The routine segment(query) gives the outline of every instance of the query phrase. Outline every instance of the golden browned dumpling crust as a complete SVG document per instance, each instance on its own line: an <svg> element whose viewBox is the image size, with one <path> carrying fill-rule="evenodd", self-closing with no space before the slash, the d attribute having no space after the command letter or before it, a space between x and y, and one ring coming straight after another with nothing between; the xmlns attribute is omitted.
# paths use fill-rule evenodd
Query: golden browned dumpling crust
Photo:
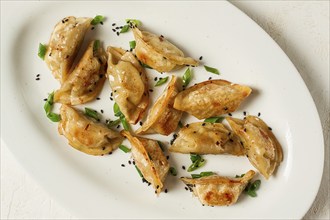
<svg viewBox="0 0 330 220"><path fill-rule="evenodd" d="M239 136L241 140L246 151L246 155L253 166L258 169L261 174L267 179L272 175L283 159L282 147L281 146L272 132L264 121L257 117L253 116L247 116L245 120L242 120L228 117L226 118L234 132Z"/></svg>
<svg viewBox="0 0 330 220"><path fill-rule="evenodd" d="M106 61L107 63L106 55L104 51L100 45L95 51L94 45L95 41L91 41L89 45L83 56L75 68L69 76L67 80L63 82L61 88L55 92L54 97L54 101L70 105L76 105L85 103L94 100L98 96L102 89L105 81Z"/></svg>
<svg viewBox="0 0 330 220"><path fill-rule="evenodd" d="M188 88L177 95L174 102L174 108L183 111L187 112L192 115L199 119L203 119L228 113L234 112L239 106L244 99L249 96L252 90L247 86L240 85L236 84L223 80L208 80L210 81L205 81Z"/></svg>
<svg viewBox="0 0 330 220"><path fill-rule="evenodd" d="M119 106L121 111L124 115L127 120L130 124L136 124L144 115L149 103L148 83L146 75L144 69L136 58L133 53L124 51L122 48L108 47L107 51L108 53L108 67L107 71L108 77L115 101Z"/></svg>
<svg viewBox="0 0 330 220"><path fill-rule="evenodd" d="M247 185L250 180L254 177L255 173L253 170L249 170L243 177L237 178L231 178L214 175L194 179L190 178L180 178L186 184L196 197L198 197L201 203L205 205L214 206L227 206L232 205L236 203L240 195Z"/></svg>
<svg viewBox="0 0 330 220"><path fill-rule="evenodd" d="M142 127L135 132L138 134L147 134L158 133L164 135L168 135L174 131L177 127L182 115L182 112L173 108L174 99L178 92L177 78L173 75L171 80L164 92L158 99L154 105L149 112L148 116Z"/></svg>
<svg viewBox="0 0 330 220"><path fill-rule="evenodd" d="M61 84L66 80L70 72L71 67L83 41L85 35L90 25L92 18L82 17L78 18L71 16L64 18L59 22L56 25L52 33L47 49L45 56L45 61L49 68L52 72L55 78L59 80Z"/></svg>
<svg viewBox="0 0 330 220"><path fill-rule="evenodd" d="M58 125L58 132L63 135L68 139L70 145L76 149L90 155L103 155L108 154L117 148L122 142L124 138L120 134L120 133L107 128L106 126L100 123L95 122L88 118L80 112L77 111L73 108L66 105L62 105L60 110L61 120Z"/></svg>
<svg viewBox="0 0 330 220"><path fill-rule="evenodd" d="M157 141L149 139L138 137L133 136L127 131L121 131L122 135L128 139L132 146L131 150L133 158L137 167L141 172L143 176L148 182L152 184L154 188L156 193L159 194L162 190L165 179L169 170L169 164L160 147Z"/></svg>
<svg viewBox="0 0 330 220"><path fill-rule="evenodd" d="M135 51L137 56L140 61L156 70L160 72L168 72L172 70L178 66L187 65L198 66L198 61L195 60L189 57L185 57L183 52L178 48L167 40L162 36L158 36L152 33L146 31L142 31L135 27L133 29L133 33L135 38L136 44Z"/></svg>
<svg viewBox="0 0 330 220"><path fill-rule="evenodd" d="M238 156L245 155L245 151L238 138L237 135L225 128L223 124L219 123L199 122L188 124L185 127L181 128L177 135L177 137L169 149L169 151L190 154L188 153L203 154L229 154Z"/></svg>

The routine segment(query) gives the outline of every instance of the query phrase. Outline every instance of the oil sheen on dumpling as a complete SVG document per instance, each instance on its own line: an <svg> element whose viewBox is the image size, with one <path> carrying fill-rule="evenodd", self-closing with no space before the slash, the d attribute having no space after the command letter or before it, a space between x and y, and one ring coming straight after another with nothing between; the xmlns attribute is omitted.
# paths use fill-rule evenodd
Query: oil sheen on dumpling
<svg viewBox="0 0 330 220"><path fill-rule="evenodd" d="M162 190L165 179L169 170L169 164L160 147L157 141L149 139L138 137L133 136L127 131L122 131L122 134L128 139L132 146L131 150L133 158L137 167L141 172L146 181L152 184L154 188L156 193L159 194Z"/></svg>
<svg viewBox="0 0 330 220"><path fill-rule="evenodd" d="M106 55L103 49L99 45L99 41L92 41L89 45L83 56L75 68L64 83L62 83L61 88L55 92L54 101L70 105L76 105L85 103L94 100L102 89L105 81L106 61L107 63Z"/></svg>
<svg viewBox="0 0 330 220"><path fill-rule="evenodd" d="M257 117L253 116L247 116L245 120L242 120L228 117L227 120L235 133L240 137L244 147L246 151L246 155L253 166L258 169L261 174L267 179L270 177L281 162L283 157L282 148L270 129L269 128L264 121Z"/></svg>
<svg viewBox="0 0 330 220"><path fill-rule="evenodd" d="M197 122L195 123L187 124L185 127L181 128L175 140L169 149L171 152L203 154L228 154L240 156L245 154L244 149L239 140L237 136L232 132L231 132L220 123Z"/></svg>
<svg viewBox="0 0 330 220"><path fill-rule="evenodd" d="M167 40L162 36L158 36L152 33L146 31L142 31L137 28L133 28L133 31L136 43L135 51L137 56L140 61L146 64L156 70L160 72L169 72L177 66L188 65L197 66L199 62L189 57L185 57L183 52L178 48Z"/></svg>
<svg viewBox="0 0 330 220"><path fill-rule="evenodd" d="M124 138L120 134L120 133L107 128L106 126L100 123L97 123L88 118L80 112L77 111L73 108L66 105L62 105L60 110L61 120L58 126L58 130L60 134L65 136L68 140L70 145L76 149L90 155L103 155L108 154L117 148L122 142Z"/></svg>
<svg viewBox="0 0 330 220"><path fill-rule="evenodd" d="M178 92L177 79L175 76L172 76L172 79L163 93L158 99L154 105L149 112L148 116L146 120L143 124L136 132L138 134L147 134L158 133L164 135L168 135L174 131L177 127L182 115L182 112L173 108L174 99Z"/></svg>
<svg viewBox="0 0 330 220"><path fill-rule="evenodd" d="M205 81L188 88L177 95L174 102L174 108L183 111L187 112L192 115L199 119L203 119L215 116L218 116L227 113L234 112L239 106L244 99L249 96L252 90L249 87L232 83L224 80L208 80L210 81Z"/></svg>
<svg viewBox="0 0 330 220"><path fill-rule="evenodd" d="M149 99L147 78L144 70L141 66L139 62L136 58L133 53L124 51L122 48L108 47L107 51L108 53L108 68L107 72L111 88L112 88L114 98L116 102L119 106L121 111L130 124L136 124L143 116L149 103Z"/></svg>
<svg viewBox="0 0 330 220"><path fill-rule="evenodd" d="M71 16L63 18L60 22L59 21L56 25L52 33L45 56L45 61L49 68L52 72L55 78L59 80L62 84L66 80L68 76L73 63L75 58L82 43L86 32L90 26L92 18L82 17L78 18Z"/></svg>
<svg viewBox="0 0 330 220"><path fill-rule="evenodd" d="M247 185L252 178L254 177L255 173L253 170L249 170L243 177L237 178L231 178L214 175L194 179L190 178L186 178L182 177L181 180L186 184L196 197L198 197L200 201L203 205L216 206L228 206L236 203L240 195Z"/></svg>

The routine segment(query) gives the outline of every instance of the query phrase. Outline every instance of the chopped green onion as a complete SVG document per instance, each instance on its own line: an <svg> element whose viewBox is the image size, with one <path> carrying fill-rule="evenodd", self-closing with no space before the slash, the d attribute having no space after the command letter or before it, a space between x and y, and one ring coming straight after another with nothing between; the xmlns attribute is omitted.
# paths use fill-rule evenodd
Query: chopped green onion
<svg viewBox="0 0 330 220"><path fill-rule="evenodd" d="M181 121L179 121L178 125L181 129L183 126L183 125Z"/></svg>
<svg viewBox="0 0 330 220"><path fill-rule="evenodd" d="M135 49L136 45L136 41L130 41L129 44L131 49Z"/></svg>
<svg viewBox="0 0 330 220"><path fill-rule="evenodd" d="M206 161L207 160L202 159L198 159L200 160L197 160L190 165L187 171L190 172L191 172L205 165Z"/></svg>
<svg viewBox="0 0 330 220"><path fill-rule="evenodd" d="M130 130L130 126L125 117L124 116L123 114L121 117L120 115L120 120L125 130L128 131Z"/></svg>
<svg viewBox="0 0 330 220"><path fill-rule="evenodd" d="M85 114L90 117L93 118L98 121L100 120L99 115L97 111L90 108L85 107Z"/></svg>
<svg viewBox="0 0 330 220"><path fill-rule="evenodd" d="M99 40L95 40L93 44L93 53L94 57L100 47L100 41Z"/></svg>
<svg viewBox="0 0 330 220"><path fill-rule="evenodd" d="M242 174L240 175L236 175L235 178L241 178L246 174Z"/></svg>
<svg viewBox="0 0 330 220"><path fill-rule="evenodd" d="M58 114L51 112L50 111L47 115L48 118L53 122L59 122L61 120L61 116Z"/></svg>
<svg viewBox="0 0 330 220"><path fill-rule="evenodd" d="M211 117L204 120L204 122L216 123L219 122L219 123L223 121L222 120L225 118L223 117L219 116L221 117Z"/></svg>
<svg viewBox="0 0 330 220"><path fill-rule="evenodd" d="M130 149L124 145L120 145L119 147L123 152L127 153L131 151L131 149Z"/></svg>
<svg viewBox="0 0 330 220"><path fill-rule="evenodd" d="M46 45L44 45L40 43L39 44L38 55L43 61L47 50L47 49Z"/></svg>
<svg viewBox="0 0 330 220"><path fill-rule="evenodd" d="M257 190L260 188L261 182L260 180L257 180L252 183L251 182L249 183L248 184L244 191L250 196L252 197L256 197L257 196L256 191Z"/></svg>
<svg viewBox="0 0 330 220"><path fill-rule="evenodd" d="M47 100L44 105L44 109L46 113L46 115L50 113L51 111L51 107L53 104L54 92L53 92L51 93L50 93L47 99Z"/></svg>
<svg viewBox="0 0 330 220"><path fill-rule="evenodd" d="M135 19L126 19L126 23L131 23L137 26L141 25L143 23L139 20Z"/></svg>
<svg viewBox="0 0 330 220"><path fill-rule="evenodd" d="M112 128L112 127L116 126L121 122L120 119L116 119L118 120L110 121L106 123L108 128Z"/></svg>
<svg viewBox="0 0 330 220"><path fill-rule="evenodd" d="M145 68L152 69L153 69L153 68L146 64L140 61L139 60L140 65Z"/></svg>
<svg viewBox="0 0 330 220"><path fill-rule="evenodd" d="M114 103L113 110L116 117L120 117L122 114L122 112L121 112L118 104L116 103Z"/></svg>
<svg viewBox="0 0 330 220"><path fill-rule="evenodd" d="M135 165L135 167L141 178L143 178L143 175L138 167Z"/></svg>
<svg viewBox="0 0 330 220"><path fill-rule="evenodd" d="M120 33L124 33L128 32L129 28L129 25L124 25L121 30Z"/></svg>
<svg viewBox="0 0 330 220"><path fill-rule="evenodd" d="M176 176L177 176L177 171L174 167L170 167L169 172L170 170L171 175Z"/></svg>
<svg viewBox="0 0 330 220"><path fill-rule="evenodd" d="M214 74L220 75L219 74L221 73L215 68L204 65L205 70Z"/></svg>
<svg viewBox="0 0 330 220"><path fill-rule="evenodd" d="M162 151L164 152L165 150L162 142L158 141L157 142Z"/></svg>
<svg viewBox="0 0 330 220"><path fill-rule="evenodd" d="M190 154L190 158L192 162L193 163L197 161L197 160L201 160L202 159L200 155L196 154Z"/></svg>
<svg viewBox="0 0 330 220"><path fill-rule="evenodd" d="M192 178L195 178L193 179L198 178L209 176L214 174L214 172L208 171L204 171L206 172L202 172L199 174L191 174Z"/></svg>
<svg viewBox="0 0 330 220"><path fill-rule="evenodd" d="M159 86L162 85L167 82L167 81L169 77L168 76L164 78L162 78L156 82L158 83L155 84L155 86Z"/></svg>
<svg viewBox="0 0 330 220"><path fill-rule="evenodd" d="M100 15L96 15L98 16L95 16L93 20L91 21L91 25L96 25L104 21L105 17Z"/></svg>
<svg viewBox="0 0 330 220"><path fill-rule="evenodd" d="M184 74L182 78L183 82L183 87L187 87L190 82L192 77L192 73L190 69L191 68L187 68L187 69Z"/></svg>

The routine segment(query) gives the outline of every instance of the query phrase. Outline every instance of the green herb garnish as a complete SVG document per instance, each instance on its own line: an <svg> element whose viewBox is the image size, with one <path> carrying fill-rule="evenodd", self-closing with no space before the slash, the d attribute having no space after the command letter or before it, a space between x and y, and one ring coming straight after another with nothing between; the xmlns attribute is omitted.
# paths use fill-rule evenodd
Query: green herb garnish
<svg viewBox="0 0 330 220"><path fill-rule="evenodd" d="M153 68L146 64L140 61L139 60L140 65L145 68L152 69L153 69Z"/></svg>
<svg viewBox="0 0 330 220"><path fill-rule="evenodd" d="M95 40L93 44L93 53L94 57L100 47L100 41L99 40Z"/></svg>
<svg viewBox="0 0 330 220"><path fill-rule="evenodd" d="M181 129L183 126L183 125L181 121L179 121L178 125Z"/></svg>
<svg viewBox="0 0 330 220"><path fill-rule="evenodd" d="M240 175L236 175L235 178L241 178L246 174L242 174Z"/></svg>
<svg viewBox="0 0 330 220"><path fill-rule="evenodd" d="M133 24L137 26L141 25L143 23L139 20L135 19L126 19L126 23L128 23L129 25L129 23Z"/></svg>
<svg viewBox="0 0 330 220"><path fill-rule="evenodd" d="M40 43L39 42L38 55L42 60L44 60L47 49L47 46Z"/></svg>
<svg viewBox="0 0 330 220"><path fill-rule="evenodd" d="M192 178L195 178L193 179L198 178L209 176L214 174L214 172L208 171L204 171L206 172L202 172L199 174L191 174Z"/></svg>
<svg viewBox="0 0 330 220"><path fill-rule="evenodd" d="M221 73L215 68L204 65L205 70L214 74L220 75L219 74Z"/></svg>
<svg viewBox="0 0 330 220"><path fill-rule="evenodd" d="M85 114L90 117L93 118L98 121L100 120L99 115L97 111L90 108L85 107Z"/></svg>
<svg viewBox="0 0 330 220"><path fill-rule="evenodd" d="M121 112L118 104L116 103L114 103L113 108L114 113L116 117L120 117L122 114L122 112Z"/></svg>
<svg viewBox="0 0 330 220"><path fill-rule="evenodd" d="M129 25L124 25L121 30L120 33L125 33L129 31Z"/></svg>
<svg viewBox="0 0 330 220"><path fill-rule="evenodd" d="M216 123L219 122L219 123L223 121L221 120L224 120L224 117L220 116L221 117L211 117L204 120L204 122Z"/></svg>
<svg viewBox="0 0 330 220"><path fill-rule="evenodd" d="M135 49L136 45L136 41L130 41L129 44L131 49Z"/></svg>
<svg viewBox="0 0 330 220"><path fill-rule="evenodd" d="M260 180L257 180L252 183L251 182L249 183L248 184L244 191L250 196L252 197L256 197L257 195L256 191L260 188L261 182Z"/></svg>
<svg viewBox="0 0 330 220"><path fill-rule="evenodd" d="M126 119L124 115L121 115L120 118L120 120L125 130L128 131L130 130L130 126Z"/></svg>
<svg viewBox="0 0 330 220"><path fill-rule="evenodd" d="M135 165L135 167L141 178L143 178L143 175L138 167Z"/></svg>
<svg viewBox="0 0 330 220"><path fill-rule="evenodd" d="M190 172L195 170L199 168L200 167L204 166L206 162L207 161L203 159L200 155L196 154L190 154L190 158L192 162L192 163L189 167L187 171Z"/></svg>
<svg viewBox="0 0 330 220"><path fill-rule="evenodd" d="M196 154L190 154L190 158L192 162L193 163L197 161L197 160L201 160L202 159L200 155Z"/></svg>
<svg viewBox="0 0 330 220"><path fill-rule="evenodd" d="M187 69L184 74L182 78L183 82L183 87L187 87L190 82L192 77L192 73L190 69L191 68L187 68Z"/></svg>
<svg viewBox="0 0 330 220"><path fill-rule="evenodd" d="M112 128L112 127L116 126L121 122L120 119L119 119L112 121L108 121L106 124L108 128Z"/></svg>
<svg viewBox="0 0 330 220"><path fill-rule="evenodd" d="M104 22L105 17L100 15L96 15L98 16L95 16L93 20L91 21L91 25L96 25L100 23L102 24L103 20Z"/></svg>
<svg viewBox="0 0 330 220"><path fill-rule="evenodd" d="M159 86L162 85L167 82L167 81L169 77L168 76L164 78L162 78L156 82L158 83L155 84L155 86Z"/></svg>
<svg viewBox="0 0 330 220"><path fill-rule="evenodd" d="M123 152L127 153L131 151L131 149L130 149L124 145L120 145L119 147Z"/></svg>
<svg viewBox="0 0 330 220"><path fill-rule="evenodd" d="M47 113L47 117L53 122L59 122L61 120L61 116L58 114L51 112L48 114Z"/></svg>
<svg viewBox="0 0 330 220"><path fill-rule="evenodd" d="M157 142L162 151L164 152L165 150L162 142L158 141Z"/></svg>
<svg viewBox="0 0 330 220"><path fill-rule="evenodd" d="M170 170L171 175L176 176L177 176L177 171L174 167L170 167L169 172Z"/></svg>

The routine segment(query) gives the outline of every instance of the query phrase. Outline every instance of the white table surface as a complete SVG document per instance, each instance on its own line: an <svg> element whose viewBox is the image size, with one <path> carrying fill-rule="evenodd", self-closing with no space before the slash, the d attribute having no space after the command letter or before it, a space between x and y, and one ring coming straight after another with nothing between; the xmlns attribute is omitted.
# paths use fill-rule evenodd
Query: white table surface
<svg viewBox="0 0 330 220"><path fill-rule="evenodd" d="M316 199L304 219L330 219L329 214L329 131L330 124L329 119L330 110L329 105L329 10L329 1L232 1L232 3L244 12L261 26L280 46L289 57L300 73L312 95L320 116L323 129L325 145L325 166L321 186ZM1 219L76 219L70 214L70 210L66 210L55 201L33 180L17 162L9 150L5 147L1 145Z"/></svg>

